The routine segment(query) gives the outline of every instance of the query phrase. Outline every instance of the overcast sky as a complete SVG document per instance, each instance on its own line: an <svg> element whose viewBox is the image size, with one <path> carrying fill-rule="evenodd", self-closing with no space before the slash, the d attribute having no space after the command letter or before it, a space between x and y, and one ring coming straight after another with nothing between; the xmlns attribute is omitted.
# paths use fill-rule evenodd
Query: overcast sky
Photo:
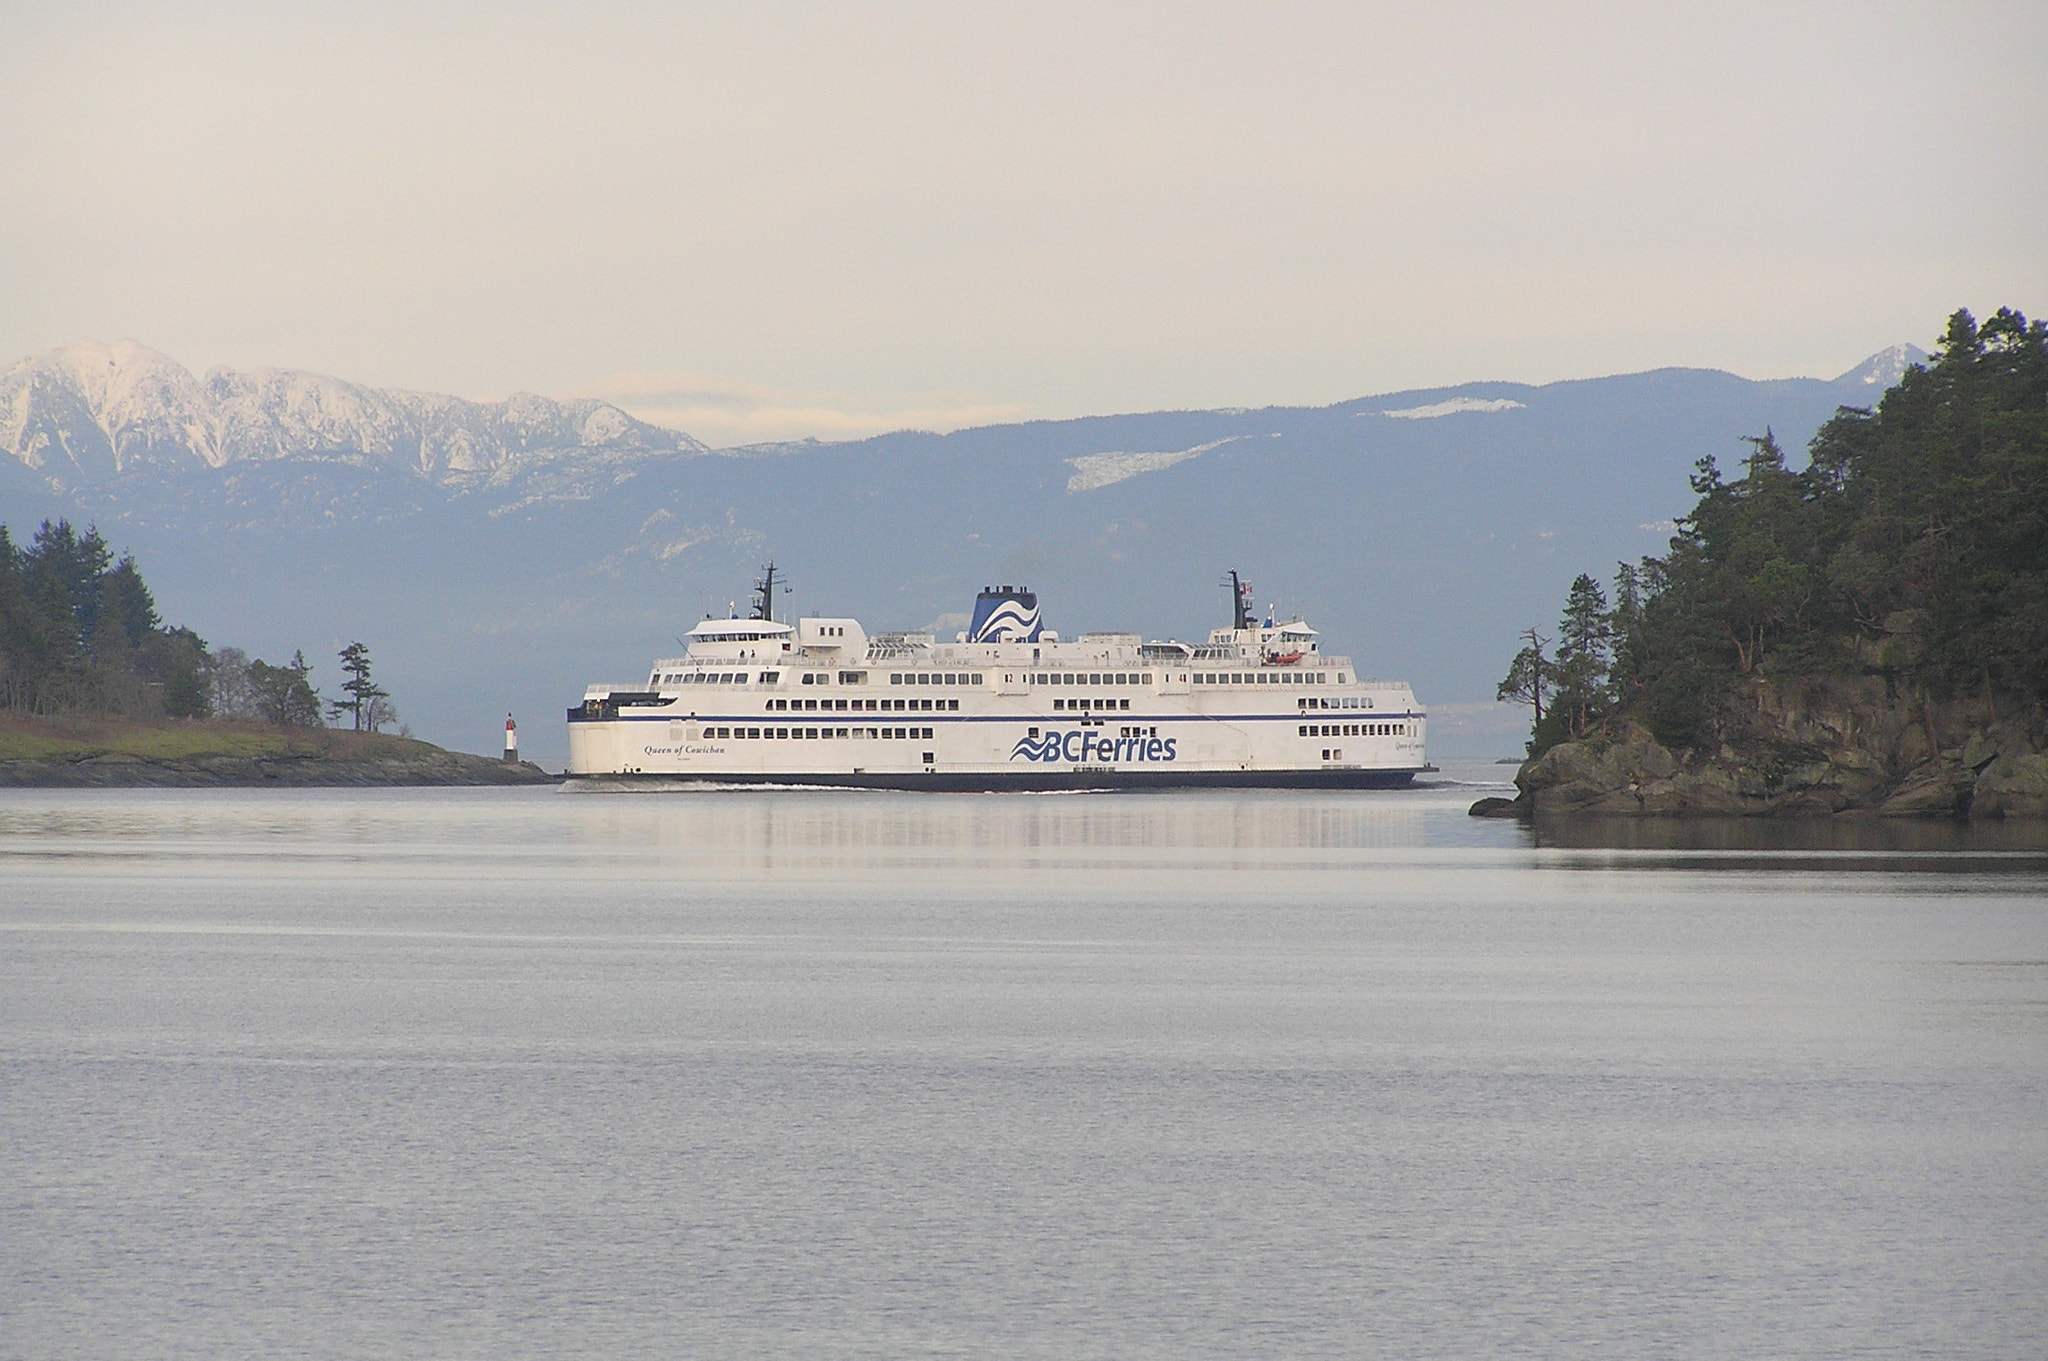
<svg viewBox="0 0 2048 1361"><path fill-rule="evenodd" d="M0 364L70 339L138 339L199 369L279 365L484 399L520 390L601 395L716 443L1164 407L1312 403L1475 378L1544 381L1677 364L1756 376L1831 375L1895 341L1929 342L1953 307L2048 309L2048 5L1649 6L1084 5L67 5L0 3Z"/></svg>

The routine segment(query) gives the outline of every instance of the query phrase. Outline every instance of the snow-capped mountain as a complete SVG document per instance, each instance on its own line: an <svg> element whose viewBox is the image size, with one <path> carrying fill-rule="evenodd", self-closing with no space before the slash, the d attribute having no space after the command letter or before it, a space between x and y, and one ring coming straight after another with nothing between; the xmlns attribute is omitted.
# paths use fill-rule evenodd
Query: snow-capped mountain
<svg viewBox="0 0 2048 1361"><path fill-rule="evenodd" d="M1930 357L1928 352L1911 343L1901 343L1878 352L1833 381L1839 384L1855 383L1869 389L1873 403L1886 390L1897 384L1911 366L1926 363Z"/></svg>
<svg viewBox="0 0 2048 1361"><path fill-rule="evenodd" d="M1552 618L1574 575L1665 550L1697 459L1713 455L1732 468L1765 429L1795 451L1841 406L1869 407L1917 349L1882 351L1838 379L1749 380L1712 370L1670 369L1544 384L1481 382L1365 396L1331 406L1150 412L717 451L594 402L471 403L274 370L194 376L143 346L68 346L6 370L0 391L0 519L22 543L44 517L92 525L141 562L164 616L272 660L303 646L332 686L332 655L352 639L372 645L402 713L421 735L471 749L497 742L507 710L534 721L576 699L587 681L632 675L697 617L728 610L771 556L797 585L783 609L855 614L873 627L939 630L988 580L1028 581L1057 628L1130 627L1153 637L1203 638L1225 605L1219 572L1241 567L1275 608L1301 608L1370 674L1407 678L1435 706L1445 751L1456 751L1455 714L1481 722L1519 631ZM532 753L560 760L561 725L531 727ZM1515 750L1520 732L1502 729L1495 752Z"/></svg>
<svg viewBox="0 0 2048 1361"><path fill-rule="evenodd" d="M214 370L201 379L162 353L128 340L110 345L77 341L25 359L0 374L0 448L58 488L101 483L138 470L222 469L280 460L316 460L402 473L445 485L472 482L575 455L638 458L707 452L705 446L687 435L640 422L611 404L589 400L559 402L527 393L484 404L436 394L366 387L327 376L285 369Z"/></svg>

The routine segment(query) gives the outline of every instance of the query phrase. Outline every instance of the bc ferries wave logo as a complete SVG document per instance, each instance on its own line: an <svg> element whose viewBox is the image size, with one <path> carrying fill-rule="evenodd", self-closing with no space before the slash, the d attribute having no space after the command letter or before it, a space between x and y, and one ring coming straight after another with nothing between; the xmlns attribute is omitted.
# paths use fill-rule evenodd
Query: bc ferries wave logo
<svg viewBox="0 0 2048 1361"><path fill-rule="evenodd" d="M1112 737L1086 729L1061 732L1048 730L1042 737L1025 736L1015 744L1010 759L1052 763L1064 761L1080 764L1114 764L1130 762L1174 762L1177 758L1177 739L1153 737Z"/></svg>
<svg viewBox="0 0 2048 1361"><path fill-rule="evenodd" d="M971 643L1037 642L1041 635L1041 622L1035 594L1028 589L998 588L984 588L977 598L973 620L966 640Z"/></svg>

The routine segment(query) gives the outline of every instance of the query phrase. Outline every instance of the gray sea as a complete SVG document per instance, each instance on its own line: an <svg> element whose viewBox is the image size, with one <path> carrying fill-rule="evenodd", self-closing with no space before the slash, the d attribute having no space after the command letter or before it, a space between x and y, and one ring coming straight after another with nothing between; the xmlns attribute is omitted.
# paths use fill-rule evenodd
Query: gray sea
<svg viewBox="0 0 2048 1361"><path fill-rule="evenodd" d="M1592 1356L2020 1358L2048 1355L2048 843L2037 833L1884 826L1592 827L1551 834L1464 816L1503 768L1475 766L1422 790L1360 794L956 796L754 791L615 796L553 790L0 793L0 1354L9 1357L1401 1357Z"/></svg>

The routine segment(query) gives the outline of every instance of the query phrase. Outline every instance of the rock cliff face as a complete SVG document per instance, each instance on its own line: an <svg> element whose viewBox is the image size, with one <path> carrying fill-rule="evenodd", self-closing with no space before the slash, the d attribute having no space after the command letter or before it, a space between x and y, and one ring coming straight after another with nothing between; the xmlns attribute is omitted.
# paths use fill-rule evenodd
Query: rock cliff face
<svg viewBox="0 0 2048 1361"><path fill-rule="evenodd" d="M2048 818L2048 722L2039 712L2000 718L1985 705L1916 703L1884 695L1881 681L1811 682L1785 688L1758 682L1746 704L1754 706L1724 725L1715 740L1690 750L1671 751L1633 723L1553 748L1521 767L1515 811L1523 815L1782 816L1870 813L1887 816L1944 816L1976 819Z"/></svg>

